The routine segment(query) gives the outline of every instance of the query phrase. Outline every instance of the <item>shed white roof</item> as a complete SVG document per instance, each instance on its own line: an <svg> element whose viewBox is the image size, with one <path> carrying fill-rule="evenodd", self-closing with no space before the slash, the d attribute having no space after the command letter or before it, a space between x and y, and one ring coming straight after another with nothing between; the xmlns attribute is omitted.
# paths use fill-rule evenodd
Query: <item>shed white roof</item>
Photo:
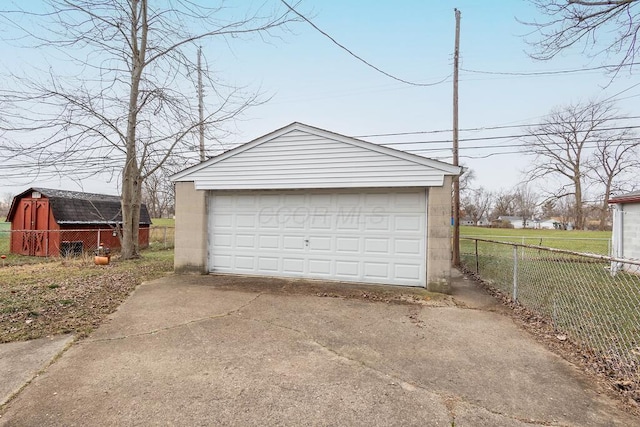
<svg viewBox="0 0 640 427"><path fill-rule="evenodd" d="M441 186L446 175L460 175L462 168L442 162L349 137L300 123L295 122L291 124L171 176L173 182L193 181L197 190L334 188L377 187L414 187Z"/></svg>

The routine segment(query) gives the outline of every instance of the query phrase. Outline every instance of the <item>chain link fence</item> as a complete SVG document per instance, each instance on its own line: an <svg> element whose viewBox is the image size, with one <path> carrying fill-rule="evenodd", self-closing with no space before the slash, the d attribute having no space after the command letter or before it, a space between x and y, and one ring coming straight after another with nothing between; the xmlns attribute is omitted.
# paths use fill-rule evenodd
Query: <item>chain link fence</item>
<svg viewBox="0 0 640 427"><path fill-rule="evenodd" d="M100 246L107 247L116 252L120 247L120 242L115 229L105 228L100 229L94 228L55 230L11 230L6 228L0 228L0 256L4 255L3 264L27 262L27 257L47 258L91 255ZM162 249L174 248L174 241L175 231L173 227L163 226L151 226L153 227L140 229L139 243L141 248Z"/></svg>
<svg viewBox="0 0 640 427"><path fill-rule="evenodd" d="M509 242L502 242L464 236L461 240L461 262L466 270L477 274L485 283L511 298L514 303L519 304L547 319L559 335L569 339L595 358L598 368L610 378L622 389L640 391L640 275L629 272L640 268L640 261ZM628 267L621 269L615 267L621 265Z"/></svg>
<svg viewBox="0 0 640 427"><path fill-rule="evenodd" d="M583 253L589 253L603 255L612 255L612 244L610 238L584 237L561 236L563 237L536 235L525 236L501 235L498 230L496 233L491 235L484 234L480 235L469 234L465 233L464 237L481 239L504 242L517 243L524 245L528 245L543 246L551 248L571 250Z"/></svg>

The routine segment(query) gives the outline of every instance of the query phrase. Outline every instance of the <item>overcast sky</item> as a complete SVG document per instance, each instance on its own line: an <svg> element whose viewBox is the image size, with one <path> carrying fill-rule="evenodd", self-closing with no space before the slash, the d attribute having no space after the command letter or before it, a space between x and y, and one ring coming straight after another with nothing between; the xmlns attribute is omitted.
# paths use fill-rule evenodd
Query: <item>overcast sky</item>
<svg viewBox="0 0 640 427"><path fill-rule="evenodd" d="M640 87L630 89L640 79L624 72L614 81L600 71L545 75L507 75L490 73L525 73L589 68L608 62L606 58L591 59L576 50L548 62L537 62L527 56L523 35L531 30L516 21L540 18L528 2L496 0L425 1L303 0L297 8L310 17L316 25L370 63L399 78L422 83L443 82L429 87L419 87L398 82L371 69L341 49L305 22L292 25L292 32L266 43L259 40L213 41L203 44L203 52L210 69L230 83L260 88L272 100L248 111L234 129L235 134L222 143L227 147L251 140L295 121L373 142L382 143L450 162L452 115L452 78L454 35L454 6L461 10L460 129L461 162L475 170L476 184L490 190L507 189L519 183L530 159L519 151L520 139L513 138L466 140L520 134L524 125L536 123L553 108L567 103L618 96L621 112L636 117ZM79 182L65 177L32 182L15 178L3 180L3 192L18 192L30 186L41 186L118 194L118 178L106 183L104 178ZM3 67L19 69L39 60L34 52L13 51L3 59ZM427 131L409 136L369 137L365 135ZM509 125L515 127L502 129L478 129ZM205 101L215 107L215 99L209 96ZM420 141L415 144L398 145L397 142ZM210 147L218 146L215 141L207 141Z"/></svg>

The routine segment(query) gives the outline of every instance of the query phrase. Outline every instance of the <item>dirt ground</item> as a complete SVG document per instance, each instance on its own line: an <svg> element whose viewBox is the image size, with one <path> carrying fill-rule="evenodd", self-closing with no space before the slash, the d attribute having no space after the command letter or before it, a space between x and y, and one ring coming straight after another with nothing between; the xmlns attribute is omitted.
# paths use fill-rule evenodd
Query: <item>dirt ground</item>
<svg viewBox="0 0 640 427"><path fill-rule="evenodd" d="M118 308L136 286L146 280L157 278L171 271L173 266L173 251L160 251L156 252L146 252L142 259L127 261L114 260L108 266L96 266L91 258L87 258L5 267L0 269L0 343L28 340L54 335L72 333L78 337L83 337L102 323L103 319Z"/></svg>

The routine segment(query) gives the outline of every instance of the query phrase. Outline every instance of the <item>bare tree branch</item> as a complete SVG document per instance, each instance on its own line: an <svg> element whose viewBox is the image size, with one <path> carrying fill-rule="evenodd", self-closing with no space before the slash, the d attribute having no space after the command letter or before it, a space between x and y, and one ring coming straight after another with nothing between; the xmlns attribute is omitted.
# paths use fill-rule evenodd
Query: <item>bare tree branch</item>
<svg viewBox="0 0 640 427"><path fill-rule="evenodd" d="M631 134L628 128L608 126L611 122L621 117L611 102L591 102L566 106L552 111L540 125L527 130L530 135L525 151L536 154L536 158L527 172L527 177L531 180L559 178L561 185L559 190L550 189L549 193L557 199L570 195L575 198L575 228L582 229L586 226L583 208L584 192L594 180L589 178L589 174L595 174L594 170L603 167L599 158L604 158L605 163L609 161L612 154L610 150L599 155L591 147L612 147L613 141L626 147L634 144L627 141ZM620 163L612 165L607 164L619 173Z"/></svg>
<svg viewBox="0 0 640 427"><path fill-rule="evenodd" d="M587 0L529 0L547 20L541 22L519 21L534 28L536 36L528 42L532 49L529 56L539 60L550 60L560 53L573 47L580 47L584 53L591 57L600 56L610 57L616 56L618 65L612 69L614 77L625 67L629 67L630 73L633 66L640 47L637 43L640 21L638 14L638 0L591 1Z"/></svg>
<svg viewBox="0 0 640 427"><path fill-rule="evenodd" d="M0 155L2 170L15 169L9 176L17 176L20 166L36 164L36 177L56 173L83 177L106 172L121 179L123 223L122 232L122 253L125 258L138 256L138 227L143 183L175 158L180 158L182 166L197 159L197 151L192 149L199 122L195 92L196 43L219 40L225 42L238 38L279 36L277 30L298 19L280 5L271 9L268 3L256 6L247 5L247 9L227 8L222 0L212 6L187 0L156 2L145 0L46 0L47 10L24 1L18 10L3 10L0 16L11 28L12 39L6 41L31 49L36 47L52 61L48 70L33 68L31 75L9 75L0 81L0 108L4 109L0 124L7 134L6 148ZM259 92L223 83L212 73L205 72L203 77L212 91L203 124L213 133L224 134L226 124L235 121L246 109L264 102Z"/></svg>

